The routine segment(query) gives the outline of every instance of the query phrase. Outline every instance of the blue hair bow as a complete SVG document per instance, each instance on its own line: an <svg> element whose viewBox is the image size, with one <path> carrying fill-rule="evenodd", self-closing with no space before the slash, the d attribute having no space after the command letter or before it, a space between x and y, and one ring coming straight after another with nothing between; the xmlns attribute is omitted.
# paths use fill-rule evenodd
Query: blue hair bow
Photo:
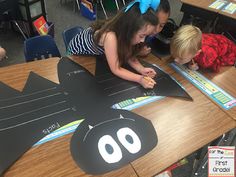
<svg viewBox="0 0 236 177"><path fill-rule="evenodd" d="M126 12L137 2L139 2L139 6L141 13L142 14L146 13L146 12L150 6L153 10L155 10L156 11L160 3L160 0L136 0L132 2L125 8L125 12Z"/></svg>

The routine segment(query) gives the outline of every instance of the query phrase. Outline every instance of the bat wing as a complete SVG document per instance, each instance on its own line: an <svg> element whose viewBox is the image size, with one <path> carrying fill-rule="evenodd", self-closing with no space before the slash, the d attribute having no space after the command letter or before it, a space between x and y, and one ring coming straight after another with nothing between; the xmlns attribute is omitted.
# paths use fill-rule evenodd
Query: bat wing
<svg viewBox="0 0 236 177"><path fill-rule="evenodd" d="M77 117L70 105L66 100L66 96L62 90L58 88L56 84L33 73L31 73L27 82L27 87L24 88L24 92L17 93L12 89L8 87L1 84L1 93L9 93L10 97L5 98L0 100L0 139L1 143L0 148L0 175L10 166L24 153L42 138L58 128L71 122L75 121ZM2 94L0 94L0 98L3 98Z"/></svg>
<svg viewBox="0 0 236 177"><path fill-rule="evenodd" d="M116 76L111 72L107 63L104 57L98 57L96 61L96 73L95 71L97 81L101 86L103 89L105 93L110 99L109 98L111 106L112 105L128 99L140 97L145 96L166 96L183 98L188 100L192 100L191 96L189 95L179 83L169 75L162 70L159 67L146 63L143 64L147 66L151 67L156 71L157 75L154 79L157 83L155 87L152 89L145 89L139 84L121 79ZM124 66L128 69L134 72L135 72L131 67L127 66Z"/></svg>
<svg viewBox="0 0 236 177"><path fill-rule="evenodd" d="M80 114L84 114L91 111L90 109L92 108L101 107L108 107L108 99L100 85L96 82L95 77L87 70L83 67L77 63L69 59L70 58L63 57L60 61L58 65L58 75L61 87L63 87L66 91L68 93L68 97L70 101L73 105L77 107L80 112ZM98 103L99 100L99 105Z"/></svg>
<svg viewBox="0 0 236 177"><path fill-rule="evenodd" d="M12 88L1 82L0 83L0 100L9 98L10 97L18 96L20 93L20 92Z"/></svg>

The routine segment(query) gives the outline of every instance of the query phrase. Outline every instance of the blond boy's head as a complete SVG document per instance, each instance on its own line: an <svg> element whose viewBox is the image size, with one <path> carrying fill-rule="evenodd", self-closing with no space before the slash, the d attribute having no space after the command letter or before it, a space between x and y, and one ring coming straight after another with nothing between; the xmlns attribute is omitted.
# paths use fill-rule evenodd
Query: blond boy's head
<svg viewBox="0 0 236 177"><path fill-rule="evenodd" d="M185 26L181 26L176 32L171 41L170 48L171 53L172 57L174 57L176 62L182 64L188 63L188 62L192 60L197 53L201 50L201 45L202 33L200 29L194 26L190 25L183 25Z"/></svg>

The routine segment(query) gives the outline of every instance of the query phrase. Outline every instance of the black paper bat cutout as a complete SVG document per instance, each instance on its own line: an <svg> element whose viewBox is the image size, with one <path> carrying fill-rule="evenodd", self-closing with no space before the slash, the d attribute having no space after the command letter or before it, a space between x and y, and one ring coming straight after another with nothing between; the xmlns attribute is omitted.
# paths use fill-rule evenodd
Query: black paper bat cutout
<svg viewBox="0 0 236 177"><path fill-rule="evenodd" d="M107 172L127 164L148 152L157 145L157 137L154 128L149 120L128 111L110 109L115 100L120 100L133 98L133 95L127 95L125 91L121 92L114 97L109 96L104 90L101 83L85 69L76 63L67 58L62 58L58 65L58 72L60 85L54 83L31 72L23 91L19 92L1 83L0 88L0 138L1 142L0 149L0 175L11 165L25 152L37 142L51 132L45 131L54 126L52 131L78 119L82 116L85 119L76 130L71 141L71 149L72 155L77 164L86 172L92 174L99 174ZM113 159L113 154L119 151L122 156L118 161L107 161L106 154ZM140 148L134 152L129 147L136 143L141 144ZM140 90L136 96L142 96L144 95ZM90 163L95 165L91 167Z"/></svg>
<svg viewBox="0 0 236 177"><path fill-rule="evenodd" d="M86 120L80 124L80 125L76 130L71 140L71 150L72 156L76 162L85 172L97 175L119 168L140 157L147 153L157 145L157 136L154 127L150 121L129 111L111 109L112 97L108 97L103 90L100 84L96 82L95 77L82 67L70 60L61 60L58 66L59 74L59 80L61 85L68 93L68 98L79 112L82 113Z"/></svg>
<svg viewBox="0 0 236 177"><path fill-rule="evenodd" d="M74 112L72 106L66 100L64 91L57 87L57 84L51 82L31 72L23 92L21 93L8 87L1 83L0 100L0 142L1 140L0 149L0 175L11 165L24 153L37 142L41 139L47 135L45 130L56 125L59 129L58 125L62 126L74 121L78 119L78 114Z"/></svg>
<svg viewBox="0 0 236 177"><path fill-rule="evenodd" d="M103 121L94 123L86 120L82 122L77 131L73 135L71 141L71 150L72 156L81 169L89 173L95 175L104 173L121 167L146 154L156 146L157 142L157 138L155 130L151 122L138 115L135 115L131 112L123 110L111 110L101 111L97 117L98 118L103 118Z"/></svg>
<svg viewBox="0 0 236 177"><path fill-rule="evenodd" d="M101 84L101 86L108 97L110 97L111 104L115 104L119 102L127 99L127 97L134 98L136 98L142 96L166 96L180 98L185 99L191 101L193 100L191 96L185 91L183 87L178 84L172 77L156 66L148 63L143 63L144 66L152 68L156 71L157 75L154 79L157 83L153 89L144 89L141 85L121 79L112 74L106 61L105 56L98 56L96 60L96 70L95 74L97 82ZM123 67L125 67L129 70L133 72L137 72L127 65Z"/></svg>

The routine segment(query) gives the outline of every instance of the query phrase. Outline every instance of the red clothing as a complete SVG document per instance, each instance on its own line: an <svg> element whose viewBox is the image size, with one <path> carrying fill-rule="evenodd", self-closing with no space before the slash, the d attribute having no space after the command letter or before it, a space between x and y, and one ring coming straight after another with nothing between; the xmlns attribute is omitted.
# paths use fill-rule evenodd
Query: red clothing
<svg viewBox="0 0 236 177"><path fill-rule="evenodd" d="M194 57L194 61L198 64L200 68L207 68L212 70L216 72L218 72L220 68L220 66L234 65L234 64L236 60L236 45L231 41L224 36L223 35L213 34L203 34L202 37L202 50L198 55Z"/></svg>

